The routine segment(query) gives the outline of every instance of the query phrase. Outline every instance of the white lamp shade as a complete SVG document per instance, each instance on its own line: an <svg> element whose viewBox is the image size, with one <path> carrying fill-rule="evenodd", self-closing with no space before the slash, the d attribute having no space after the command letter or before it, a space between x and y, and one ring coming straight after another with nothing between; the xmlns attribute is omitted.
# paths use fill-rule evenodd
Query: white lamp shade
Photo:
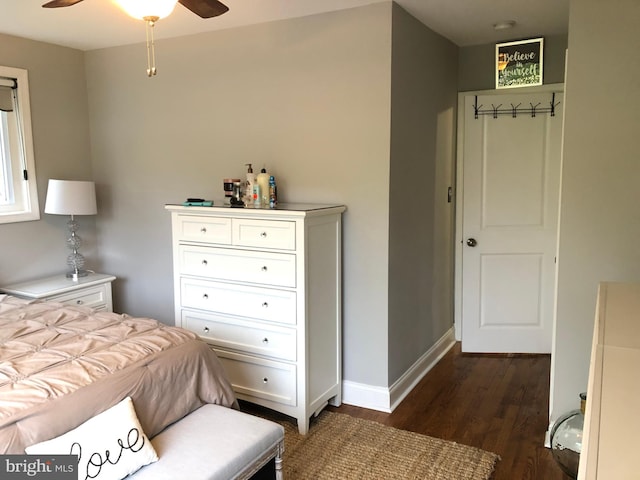
<svg viewBox="0 0 640 480"><path fill-rule="evenodd" d="M63 215L95 215L97 211L95 188L94 182L88 181L71 181L50 179L48 185L45 207L45 213Z"/></svg>
<svg viewBox="0 0 640 480"><path fill-rule="evenodd" d="M115 0L118 5L129 15L138 19L145 19L145 17L154 17L163 18L171 14L178 0Z"/></svg>

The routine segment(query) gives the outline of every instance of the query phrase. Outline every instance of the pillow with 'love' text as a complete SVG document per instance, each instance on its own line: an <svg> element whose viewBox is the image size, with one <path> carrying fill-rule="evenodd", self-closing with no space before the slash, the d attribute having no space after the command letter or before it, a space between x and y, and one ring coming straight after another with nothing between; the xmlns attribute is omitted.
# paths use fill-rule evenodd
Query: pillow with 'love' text
<svg viewBox="0 0 640 480"><path fill-rule="evenodd" d="M148 464L157 461L158 457L150 441L143 431L135 412L131 398L127 397L116 405L88 420L74 429L58 437L25 448L27 454L49 455L54 454L70 454L79 456L78 469L78 479L119 480Z"/></svg>

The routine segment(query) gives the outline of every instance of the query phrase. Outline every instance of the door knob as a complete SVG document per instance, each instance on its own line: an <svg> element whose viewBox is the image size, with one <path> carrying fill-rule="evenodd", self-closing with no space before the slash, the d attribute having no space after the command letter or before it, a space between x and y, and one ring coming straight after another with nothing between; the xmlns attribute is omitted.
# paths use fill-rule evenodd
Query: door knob
<svg viewBox="0 0 640 480"><path fill-rule="evenodd" d="M469 238L468 240L467 238L466 244L470 247L475 247L477 245L477 241L473 238Z"/></svg>

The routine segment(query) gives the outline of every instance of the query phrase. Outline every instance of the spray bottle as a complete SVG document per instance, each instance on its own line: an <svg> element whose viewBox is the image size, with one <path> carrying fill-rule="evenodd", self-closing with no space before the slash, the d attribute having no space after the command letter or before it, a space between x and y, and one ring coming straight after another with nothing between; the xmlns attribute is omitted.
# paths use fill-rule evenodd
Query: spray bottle
<svg viewBox="0 0 640 480"><path fill-rule="evenodd" d="M269 183L269 207L271 208L275 208L277 203L277 188L274 176L270 176Z"/></svg>

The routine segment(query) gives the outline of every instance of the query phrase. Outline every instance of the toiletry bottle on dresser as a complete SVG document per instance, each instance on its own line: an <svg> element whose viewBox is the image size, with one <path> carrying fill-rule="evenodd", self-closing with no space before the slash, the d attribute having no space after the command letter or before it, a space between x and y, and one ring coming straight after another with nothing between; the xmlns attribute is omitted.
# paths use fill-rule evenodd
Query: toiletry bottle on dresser
<svg viewBox="0 0 640 480"><path fill-rule="evenodd" d="M270 177L265 168L263 167L260 172L257 176L257 182L260 188L260 193L261 197L260 201L263 206L267 206L269 203L269 179Z"/></svg>
<svg viewBox="0 0 640 480"><path fill-rule="evenodd" d="M247 204L253 203L253 187L256 182L255 174L253 173L252 164L245 164L248 168L246 176L246 181L244 187L244 192L243 199L246 205Z"/></svg>
<svg viewBox="0 0 640 480"><path fill-rule="evenodd" d="M258 208L261 207L261 195L260 186L257 182L253 184L253 193L252 200L254 207Z"/></svg>
<svg viewBox="0 0 640 480"><path fill-rule="evenodd" d="M274 176L270 176L269 181L269 207L274 209L277 203L277 188Z"/></svg>

